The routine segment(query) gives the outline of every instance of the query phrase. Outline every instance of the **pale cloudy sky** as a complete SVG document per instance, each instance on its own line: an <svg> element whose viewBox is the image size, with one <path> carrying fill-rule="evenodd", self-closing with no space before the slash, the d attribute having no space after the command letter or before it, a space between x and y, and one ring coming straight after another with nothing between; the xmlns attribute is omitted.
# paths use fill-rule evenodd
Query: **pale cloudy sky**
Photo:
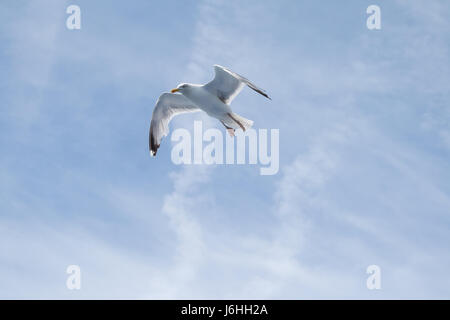
<svg viewBox="0 0 450 320"><path fill-rule="evenodd" d="M450 92L449 88L450 4L446 1L279 1L90 1L86 0L64 1L39 0L33 1L2 1L0 9L0 298L286 298L293 299L316 298L450 298ZM153 105L160 94L182 82L205 83L213 76L212 64L221 64L247 77L268 91L274 101L268 101L246 88L233 102L234 111L255 121L255 128L280 129L280 172L275 176L260 176L258 166L175 166L170 160L171 142L165 139L156 158L149 158L148 131ZM381 6L382 30L371 31L366 28L366 9L371 3ZM82 29L73 31L66 29L66 8L72 3L81 7ZM67 265L80 265L82 274L82 290L66 289ZM196 113L175 119L170 126L191 129L195 118L222 130L221 125ZM375 264L381 267L381 290L366 289L366 267Z"/></svg>

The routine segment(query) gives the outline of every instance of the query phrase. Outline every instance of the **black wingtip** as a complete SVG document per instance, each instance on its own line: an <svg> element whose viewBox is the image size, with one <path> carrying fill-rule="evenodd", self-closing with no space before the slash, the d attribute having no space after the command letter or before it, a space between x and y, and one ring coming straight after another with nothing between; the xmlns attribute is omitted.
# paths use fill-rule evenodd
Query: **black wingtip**
<svg viewBox="0 0 450 320"><path fill-rule="evenodd" d="M158 148L159 148L159 144L156 144L154 137L152 133L152 130L150 130L149 144L150 154L152 157L156 156Z"/></svg>
<svg viewBox="0 0 450 320"><path fill-rule="evenodd" d="M249 86L251 89L267 98L270 100L272 100L264 90L263 92L263 90L253 86Z"/></svg>
<svg viewBox="0 0 450 320"><path fill-rule="evenodd" d="M150 155L153 157L155 157L157 153L157 151L159 147L159 145L153 145L155 146L151 146L150 151Z"/></svg>
<svg viewBox="0 0 450 320"><path fill-rule="evenodd" d="M272 100L272 98L268 96L269 95L262 91L256 91L259 93L270 100Z"/></svg>

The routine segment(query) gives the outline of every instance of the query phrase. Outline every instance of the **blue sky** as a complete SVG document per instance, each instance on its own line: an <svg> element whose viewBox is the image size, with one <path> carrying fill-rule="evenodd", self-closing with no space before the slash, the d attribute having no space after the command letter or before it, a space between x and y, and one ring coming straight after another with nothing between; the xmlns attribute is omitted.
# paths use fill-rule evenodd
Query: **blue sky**
<svg viewBox="0 0 450 320"><path fill-rule="evenodd" d="M36 1L3 1L0 8L0 298L175 298L362 298L450 298L450 133L449 4L444 1L313 1L115 1ZM154 104L159 95L182 82L204 83L213 77L213 64L221 64L243 75L268 91L274 101L268 101L246 88L233 102L233 111L255 121L255 128L280 129L280 172L275 176L261 176L256 166L175 166L170 160L170 141L166 137L156 158L150 158L148 150L148 129ZM371 31L366 28L366 9L371 3L381 6L382 30ZM73 263L82 267L82 290L66 289L66 268ZM66 9L71 3L81 6L82 30L66 29ZM191 129L195 119L204 119L204 125L221 128L219 124L197 113L174 119L170 126ZM382 290L366 289L366 267L373 264L380 266Z"/></svg>

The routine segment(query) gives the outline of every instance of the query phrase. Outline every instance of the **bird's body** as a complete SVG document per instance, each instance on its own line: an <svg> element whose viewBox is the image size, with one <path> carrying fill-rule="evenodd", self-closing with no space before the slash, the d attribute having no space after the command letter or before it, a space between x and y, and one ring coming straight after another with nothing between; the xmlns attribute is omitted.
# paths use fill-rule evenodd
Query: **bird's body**
<svg viewBox="0 0 450 320"><path fill-rule="evenodd" d="M202 85L189 85L185 91L184 89L183 95L187 98L200 109L205 112L210 116L216 118L220 120L225 115L232 112L231 107L222 101L216 96L210 92Z"/></svg>
<svg viewBox="0 0 450 320"><path fill-rule="evenodd" d="M181 113L203 111L212 117L216 118L225 126L229 133L233 136L235 130L240 128L244 131L252 126L253 121L244 118L232 112L230 104L233 99L242 89L246 85L261 94L270 99L266 93L254 85L245 78L221 66L215 65L215 78L210 82L204 85L188 84L181 84L169 93L164 93L160 96L154 109L150 129L149 142L150 152L154 157L160 144L162 137L167 135L169 131L168 125L172 117Z"/></svg>

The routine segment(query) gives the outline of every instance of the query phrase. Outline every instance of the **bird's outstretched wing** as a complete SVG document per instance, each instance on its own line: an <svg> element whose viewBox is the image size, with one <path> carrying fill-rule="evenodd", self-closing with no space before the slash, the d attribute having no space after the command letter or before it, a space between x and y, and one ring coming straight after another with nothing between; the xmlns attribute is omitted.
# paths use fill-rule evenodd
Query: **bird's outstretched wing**
<svg viewBox="0 0 450 320"><path fill-rule="evenodd" d="M260 89L244 77L238 74L233 72L226 68L218 65L214 65L215 71L215 78L204 86L208 91L215 95L226 104L230 104L233 99L237 96L245 85L249 86L249 87L267 98L271 99L264 90Z"/></svg>
<svg viewBox="0 0 450 320"><path fill-rule="evenodd" d="M151 122L149 136L149 146L151 155L155 156L160 145L162 138L169 133L169 123L173 116L182 113L201 111L200 109L192 104L187 98L180 94L167 93L163 93L159 98L154 109Z"/></svg>

